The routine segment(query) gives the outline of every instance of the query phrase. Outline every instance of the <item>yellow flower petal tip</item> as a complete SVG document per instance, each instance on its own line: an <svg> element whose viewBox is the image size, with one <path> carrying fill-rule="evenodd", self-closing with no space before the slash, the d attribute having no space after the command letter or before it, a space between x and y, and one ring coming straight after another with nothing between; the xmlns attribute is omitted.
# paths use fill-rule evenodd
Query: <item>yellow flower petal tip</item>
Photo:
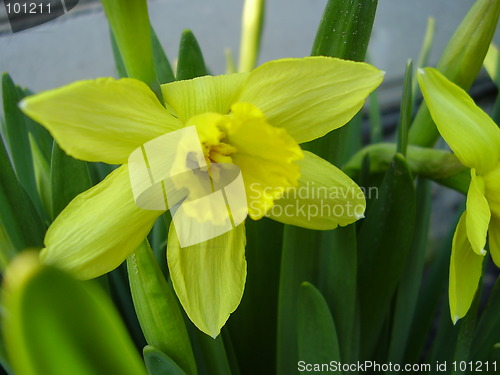
<svg viewBox="0 0 500 375"><path fill-rule="evenodd" d="M357 220L364 219L365 217L364 213L358 214L360 213L356 213L355 216Z"/></svg>
<svg viewBox="0 0 500 375"><path fill-rule="evenodd" d="M485 253L487 253L485 249L484 248L480 250L480 255L484 255L483 256L487 254Z"/></svg>
<svg viewBox="0 0 500 375"><path fill-rule="evenodd" d="M458 320L462 319L457 315L453 317L452 322L453 320L453 325L457 325L455 324L459 321Z"/></svg>

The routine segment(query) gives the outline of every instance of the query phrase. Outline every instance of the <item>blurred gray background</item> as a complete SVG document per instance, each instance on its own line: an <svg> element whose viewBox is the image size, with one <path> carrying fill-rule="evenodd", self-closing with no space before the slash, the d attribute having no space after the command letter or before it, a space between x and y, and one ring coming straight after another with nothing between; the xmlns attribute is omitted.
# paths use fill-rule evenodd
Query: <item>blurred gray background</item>
<svg viewBox="0 0 500 375"><path fill-rule="evenodd" d="M81 0L79 4L67 14L53 21L18 33L12 33L6 18L5 6L0 6L0 72L9 72L16 83L37 91L53 88L76 80L116 75L110 45L106 20L99 1ZM474 0L380 0L369 50L373 64L387 72L385 88L397 86L401 79L407 58L417 59L429 15L436 19L435 43L431 55L431 63L435 63L448 40ZM240 23L243 0L150 0L149 4L151 21L170 59L174 62L177 56L178 42L182 29L192 29L200 42L207 64L213 73L218 74L225 72L224 48L231 48L237 58L240 35ZM327 0L268 0L260 62L285 57L301 57L309 55L314 36ZM382 96L384 102L396 100L400 92L395 95Z"/></svg>

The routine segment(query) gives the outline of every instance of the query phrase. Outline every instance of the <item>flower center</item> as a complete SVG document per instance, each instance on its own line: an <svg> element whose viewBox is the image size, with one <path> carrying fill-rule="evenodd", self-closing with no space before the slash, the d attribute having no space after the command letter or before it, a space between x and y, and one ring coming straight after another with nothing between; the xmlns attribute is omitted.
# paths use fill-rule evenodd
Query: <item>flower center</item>
<svg viewBox="0 0 500 375"><path fill-rule="evenodd" d="M247 195L249 216L254 219L261 219L273 205L275 200L280 198L288 189L297 185L300 174L299 166L295 162L303 158L302 150L295 140L282 128L275 127L268 123L262 112L252 104L244 103L237 103L232 106L229 114L206 113L192 117L185 125L189 126L194 125L197 129L207 163L232 163L238 166L242 173Z"/></svg>
<svg viewBox="0 0 500 375"><path fill-rule="evenodd" d="M187 126L195 125L201 142L202 148L207 164L214 163L232 163L231 155L235 153L237 149L231 145L223 141L226 136L224 123L227 122L226 116L215 113L206 113L192 117L188 122Z"/></svg>

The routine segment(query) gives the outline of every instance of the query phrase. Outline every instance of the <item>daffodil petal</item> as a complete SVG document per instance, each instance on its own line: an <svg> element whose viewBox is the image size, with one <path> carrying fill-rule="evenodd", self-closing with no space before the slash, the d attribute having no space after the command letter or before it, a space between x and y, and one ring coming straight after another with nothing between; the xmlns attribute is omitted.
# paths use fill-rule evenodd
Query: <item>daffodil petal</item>
<svg viewBox="0 0 500 375"><path fill-rule="evenodd" d="M466 212L461 217L456 229L453 240L450 264L449 289L449 301L451 317L454 323L466 315L470 307L479 283L482 271L482 264L484 257L474 252L467 237L466 220Z"/></svg>
<svg viewBox="0 0 500 375"><path fill-rule="evenodd" d="M161 104L147 85L137 80L125 78L117 80L110 78L102 78L95 80L79 81L63 87L31 96L21 102L21 108L28 115L48 129L66 153L78 159L90 161L100 161L112 164L125 164L132 151L151 139L182 127L181 122L170 114Z"/></svg>
<svg viewBox="0 0 500 375"><path fill-rule="evenodd" d="M308 57L297 59L283 59L266 63L251 72L238 101L252 103L262 111L271 125L285 128L290 135L299 143L310 141L344 125L361 109L367 96L382 82L383 72L368 64L327 57Z"/></svg>
<svg viewBox="0 0 500 375"><path fill-rule="evenodd" d="M215 76L205 76L192 79L174 82L162 85L162 92L168 108L183 122L187 122L191 117L208 112L213 112L223 114L227 114L242 88L244 83L248 77L248 73L236 73L234 74Z"/></svg>
<svg viewBox="0 0 500 375"><path fill-rule="evenodd" d="M483 110L478 107L465 91L448 80L437 70L429 68L419 70L418 78L421 89L427 105L440 133L462 163L469 168L475 168L480 174L484 174L493 168L500 158L500 130L497 126Z"/></svg>
<svg viewBox="0 0 500 375"><path fill-rule="evenodd" d="M304 151L305 158L297 162L300 167L301 174L298 187L287 192L284 197L276 201L274 206L270 209L267 216L282 223L289 224L311 229L324 230L332 229L338 226L346 226L363 217L366 206L365 196L359 186L340 170L323 159L312 153Z"/></svg>
<svg viewBox="0 0 500 375"><path fill-rule="evenodd" d="M500 219L500 161L496 166L496 167L483 177L484 181L485 189L485 196L488 202L491 211L493 215Z"/></svg>
<svg viewBox="0 0 500 375"><path fill-rule="evenodd" d="M486 253L485 248L488 227L491 215L490 208L484 194L484 182L482 178L476 175L475 169L471 169L471 181L467 196L466 207L467 205L466 218L467 236L472 247L475 252L480 255L484 255Z"/></svg>
<svg viewBox="0 0 500 375"><path fill-rule="evenodd" d="M490 253L495 264L500 268L500 218L492 217L490 222L489 229L489 247Z"/></svg>
<svg viewBox="0 0 500 375"><path fill-rule="evenodd" d="M232 108L231 114L225 130L227 135L226 140L237 150L232 156L232 160L241 170L247 194L248 212L251 218L255 220L261 219L272 206L275 199L279 199L288 187L296 185L300 175L300 169L296 161L303 158L302 150L296 142L284 129L275 127L268 124L261 111L250 103L236 103Z"/></svg>
<svg viewBox="0 0 500 375"><path fill-rule="evenodd" d="M156 219L162 212L142 210L136 206L132 193L129 179L128 166L124 165L115 170L102 182L85 192L75 197L50 226L45 237L45 247L40 255L44 263L56 265L73 273L77 277L84 279L94 278L112 270L122 263L146 237Z"/></svg>
<svg viewBox="0 0 500 375"><path fill-rule="evenodd" d="M181 249L173 224L169 232L167 252L168 267L175 291L183 307L191 321L203 332L214 338L219 335L221 328L240 303L243 293L246 276L246 263L244 255L246 240L244 223L232 230L210 240Z"/></svg>

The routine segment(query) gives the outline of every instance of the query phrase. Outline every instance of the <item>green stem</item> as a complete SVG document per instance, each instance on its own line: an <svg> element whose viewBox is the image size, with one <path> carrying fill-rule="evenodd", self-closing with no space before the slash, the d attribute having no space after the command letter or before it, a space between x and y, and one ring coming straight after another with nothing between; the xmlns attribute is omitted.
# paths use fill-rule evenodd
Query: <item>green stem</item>
<svg viewBox="0 0 500 375"><path fill-rule="evenodd" d="M160 86L157 78L154 63L151 33L151 29L146 0L123 0L119 1L111 0L101 0L113 34L125 67L128 77L134 78L145 82L157 96L161 103L163 101Z"/></svg>
<svg viewBox="0 0 500 375"><path fill-rule="evenodd" d="M240 46L239 68L238 69L239 72L247 72L252 70L255 66L257 61L260 45L262 33L264 17L265 0L245 0L242 21L242 32Z"/></svg>
<svg viewBox="0 0 500 375"><path fill-rule="evenodd" d="M148 343L168 355L173 360L189 375L197 374L196 364L194 358L186 327L184 323L181 311L172 287L165 279L146 240L136 250L127 260L127 266L131 290L135 309L143 332Z"/></svg>

